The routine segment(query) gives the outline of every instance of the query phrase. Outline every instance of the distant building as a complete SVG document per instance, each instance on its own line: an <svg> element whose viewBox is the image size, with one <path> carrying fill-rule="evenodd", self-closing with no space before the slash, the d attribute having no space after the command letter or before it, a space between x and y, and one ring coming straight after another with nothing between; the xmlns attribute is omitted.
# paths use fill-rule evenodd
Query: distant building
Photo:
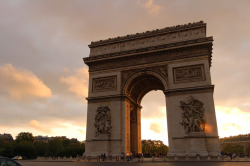
<svg viewBox="0 0 250 166"><path fill-rule="evenodd" d="M240 145L244 147L244 152L246 152L246 149L249 145L250 147L250 134L243 134L245 135L232 136L228 137L220 138L220 143L221 149L224 149L225 146L229 144L236 146L236 145Z"/></svg>
<svg viewBox="0 0 250 166"><path fill-rule="evenodd" d="M13 141L13 138L11 134L3 133L5 134L0 134L0 139L2 139L6 141Z"/></svg>
<svg viewBox="0 0 250 166"><path fill-rule="evenodd" d="M64 140L68 138L65 136L56 136L54 137L50 137L50 140L57 138L62 139L60 140Z"/></svg>
<svg viewBox="0 0 250 166"><path fill-rule="evenodd" d="M243 141L250 141L250 134L244 134L242 135L232 136L228 137L220 138L220 142L228 142Z"/></svg>
<svg viewBox="0 0 250 166"><path fill-rule="evenodd" d="M43 136L37 135L39 136L35 136L34 139L35 142L43 142L47 143L51 140L58 138L62 140L66 140L68 138L65 136L57 136L53 137ZM71 138L73 139L70 139L72 143L76 143L79 141L75 138Z"/></svg>
<svg viewBox="0 0 250 166"><path fill-rule="evenodd" d="M50 137L46 136L41 136L39 135L34 137L34 142L43 142L48 143L50 139Z"/></svg>

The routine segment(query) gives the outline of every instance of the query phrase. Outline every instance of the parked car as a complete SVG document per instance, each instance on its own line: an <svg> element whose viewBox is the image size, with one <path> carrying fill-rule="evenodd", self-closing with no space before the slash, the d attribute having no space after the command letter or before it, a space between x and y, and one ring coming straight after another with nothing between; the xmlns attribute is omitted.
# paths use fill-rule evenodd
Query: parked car
<svg viewBox="0 0 250 166"><path fill-rule="evenodd" d="M22 160L22 156L16 156L11 159L15 160Z"/></svg>
<svg viewBox="0 0 250 166"><path fill-rule="evenodd" d="M0 166L22 166L22 165L15 161L11 159L6 157L1 157L0 155Z"/></svg>

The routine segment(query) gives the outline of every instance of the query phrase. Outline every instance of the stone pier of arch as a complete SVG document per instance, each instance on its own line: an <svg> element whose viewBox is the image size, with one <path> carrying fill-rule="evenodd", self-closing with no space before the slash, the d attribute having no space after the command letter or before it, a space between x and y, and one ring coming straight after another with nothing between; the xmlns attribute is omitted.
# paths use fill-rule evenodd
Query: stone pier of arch
<svg viewBox="0 0 250 166"><path fill-rule="evenodd" d="M165 94L167 113L169 149L170 149L169 156L194 156L198 155L203 156L216 156L220 154L220 148L219 144L214 102L213 97L214 87L211 83L211 77L210 73L212 54L212 49L213 37L206 37L206 25L203 21L195 23L165 28L127 36L93 42L89 45L90 51L89 57L84 58L84 62L89 66L89 86L87 118L87 125L85 155L90 156L95 156L103 153L117 155L122 153L131 154L142 153L141 142L141 102L143 97L149 92L153 90L161 90Z"/></svg>

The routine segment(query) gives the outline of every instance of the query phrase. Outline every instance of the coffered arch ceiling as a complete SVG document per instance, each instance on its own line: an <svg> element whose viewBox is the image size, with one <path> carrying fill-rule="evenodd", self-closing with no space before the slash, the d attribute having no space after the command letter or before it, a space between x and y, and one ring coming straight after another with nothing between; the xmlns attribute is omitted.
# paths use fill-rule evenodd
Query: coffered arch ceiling
<svg viewBox="0 0 250 166"><path fill-rule="evenodd" d="M161 80L154 76L152 75L146 74L137 77L131 81L126 90L126 95L136 102L137 104L141 104L141 101L144 96L149 92L153 90L160 90L164 91L164 86L161 81Z"/></svg>

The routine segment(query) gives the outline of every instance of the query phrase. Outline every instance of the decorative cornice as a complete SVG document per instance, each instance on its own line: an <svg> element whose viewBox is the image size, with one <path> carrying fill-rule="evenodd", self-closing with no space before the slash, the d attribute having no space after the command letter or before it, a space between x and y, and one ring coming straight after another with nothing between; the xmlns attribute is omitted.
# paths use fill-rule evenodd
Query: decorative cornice
<svg viewBox="0 0 250 166"><path fill-rule="evenodd" d="M185 94L196 93L200 93L213 92L214 90L214 85L209 85L205 86L191 87L184 88L172 89L170 89L166 91L164 91L164 94L167 96L181 95Z"/></svg>
<svg viewBox="0 0 250 166"><path fill-rule="evenodd" d="M184 47L178 47L163 49L158 49L151 51L147 51L140 53L133 53L123 56L114 57L110 57L106 56L105 58L101 59L89 60L86 58L84 58L84 62L89 66L89 72L105 70L131 66L135 66L142 65L150 63L150 64L154 63L163 62L174 60L178 60L182 59L206 56L209 58L212 47L212 41L207 41L209 42L204 42L199 44L195 44Z"/></svg>
<svg viewBox="0 0 250 166"><path fill-rule="evenodd" d="M206 25L203 21L199 21L199 22L190 23L182 25L178 25L169 27L161 28L163 29L158 29L150 31L148 31L140 33L132 34L124 36L120 36L113 38L109 38L109 39L92 42L91 43L89 46L91 48L97 46L109 44L123 41L137 39L135 38L140 38L153 36L165 33L175 32L177 31L181 31L194 28L201 27L205 27Z"/></svg>
<svg viewBox="0 0 250 166"><path fill-rule="evenodd" d="M93 103L102 101L106 101L113 100L111 101L118 100L122 100L127 99L132 103L136 105L140 108L142 108L142 106L141 105L136 103L136 101L135 101L130 97L126 94L119 94L115 95L109 95L105 96L89 97L85 99L88 100L89 103Z"/></svg>
<svg viewBox="0 0 250 166"><path fill-rule="evenodd" d="M127 96L123 95L117 94L119 95L111 95L105 96L91 97L86 98L86 100L90 101L93 100L99 100L102 99L100 100L105 99L109 99L120 98L118 99L123 98Z"/></svg>
<svg viewBox="0 0 250 166"><path fill-rule="evenodd" d="M184 41L168 44L161 45L150 47L145 48L137 49L130 51L122 51L118 53L112 53L89 57L83 58L84 62L88 65L88 63L90 63L94 61L103 60L114 58L120 58L118 57L128 56L136 54L140 54L148 52L158 51L162 50L178 48L183 47L191 46L201 44L212 43L213 41L213 37L207 37L205 38L196 39L192 40Z"/></svg>
<svg viewBox="0 0 250 166"><path fill-rule="evenodd" d="M133 51L139 49L144 49L149 47L162 45L167 44L196 39L205 38L206 36L206 24L202 22L198 22L198 23L189 24L185 25L180 25L172 27L170 27L158 30L143 32L145 33L138 33L133 35L129 35L122 37L118 37L111 39L109 39L102 41L93 42L89 45L90 49L90 57L96 56L100 56L106 54L113 53L117 53L125 51Z"/></svg>

